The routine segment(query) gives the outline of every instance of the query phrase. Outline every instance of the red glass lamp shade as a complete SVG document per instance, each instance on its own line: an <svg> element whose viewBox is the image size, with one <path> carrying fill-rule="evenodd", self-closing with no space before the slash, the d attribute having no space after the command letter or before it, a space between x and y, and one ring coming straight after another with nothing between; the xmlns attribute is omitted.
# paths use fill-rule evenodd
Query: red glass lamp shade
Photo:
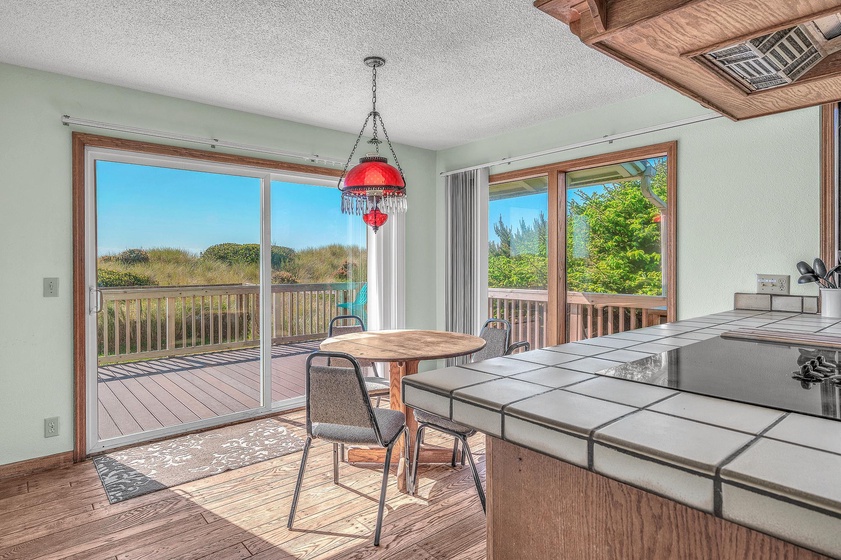
<svg viewBox="0 0 841 560"><path fill-rule="evenodd" d="M360 163L347 172L344 183L344 191L349 190L355 194L361 194L359 190L382 190L384 195L395 194L405 189L405 182L399 170L393 166L389 165L385 157L375 156L360 157Z"/></svg>
<svg viewBox="0 0 841 560"><path fill-rule="evenodd" d="M385 224L388 218L388 215L382 212L379 209L375 208L367 213L363 214L362 218L365 223L372 228L375 233L381 226Z"/></svg>

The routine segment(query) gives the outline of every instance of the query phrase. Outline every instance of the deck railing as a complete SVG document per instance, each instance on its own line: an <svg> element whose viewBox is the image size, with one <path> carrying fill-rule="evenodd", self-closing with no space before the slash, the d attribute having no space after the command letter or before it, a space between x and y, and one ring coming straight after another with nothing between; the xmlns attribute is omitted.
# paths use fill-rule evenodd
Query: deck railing
<svg viewBox="0 0 841 560"><path fill-rule="evenodd" d="M572 342L613 333L626 331L662 323L666 320L666 297L653 296L567 292L567 341ZM541 348L547 345L546 335L548 294L547 290L506 289L490 288L489 293L489 317L507 319L512 325L512 341L528 340L533 348Z"/></svg>
<svg viewBox="0 0 841 560"><path fill-rule="evenodd" d="M98 316L98 351L100 364L238 348L258 346L260 337L260 316L259 285L229 285L154 287L100 288L102 296L102 309ZM346 313L336 306L340 303L352 301L364 283L336 283L332 284L272 284L272 342L277 344L325 338L331 318Z"/></svg>

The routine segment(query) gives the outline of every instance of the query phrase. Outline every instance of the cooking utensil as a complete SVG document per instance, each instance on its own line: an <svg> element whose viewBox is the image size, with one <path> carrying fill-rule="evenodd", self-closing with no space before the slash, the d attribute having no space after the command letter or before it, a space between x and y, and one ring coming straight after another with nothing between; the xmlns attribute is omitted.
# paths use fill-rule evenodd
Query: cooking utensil
<svg viewBox="0 0 841 560"><path fill-rule="evenodd" d="M810 265L803 261L801 261L796 264L797 269L802 275L811 274L815 274L815 271Z"/></svg>
<svg viewBox="0 0 841 560"><path fill-rule="evenodd" d="M814 273L823 278L824 278L827 272L826 266L824 262L819 258L815 258L813 263L813 267Z"/></svg>
<svg viewBox="0 0 841 560"><path fill-rule="evenodd" d="M820 278L816 274L812 273L805 273L798 278L798 284L804 284L808 283L815 282L820 284Z"/></svg>

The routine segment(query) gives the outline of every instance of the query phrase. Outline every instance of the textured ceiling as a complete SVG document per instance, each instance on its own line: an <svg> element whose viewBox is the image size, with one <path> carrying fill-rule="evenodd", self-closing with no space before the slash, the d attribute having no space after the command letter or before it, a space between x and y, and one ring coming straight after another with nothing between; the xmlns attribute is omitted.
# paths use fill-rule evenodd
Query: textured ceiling
<svg viewBox="0 0 841 560"><path fill-rule="evenodd" d="M0 61L354 133L358 132L370 104L370 70L361 63L365 55L381 55L389 62L379 71L378 104L393 140L430 149L442 149L654 91L662 87L581 44L562 23L533 8L531 0L333 0L329 1L237 0L0 0Z"/></svg>

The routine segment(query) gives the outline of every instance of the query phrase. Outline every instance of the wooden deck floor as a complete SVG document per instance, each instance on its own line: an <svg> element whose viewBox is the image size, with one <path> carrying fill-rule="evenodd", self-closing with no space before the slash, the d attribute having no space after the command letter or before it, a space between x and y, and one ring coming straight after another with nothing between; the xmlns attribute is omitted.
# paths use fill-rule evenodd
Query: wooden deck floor
<svg viewBox="0 0 841 560"><path fill-rule="evenodd" d="M98 369L98 418L100 439L107 439L248 410L259 406L260 369L259 349L253 348L104 366ZM273 402L304 395L304 371L307 355L318 348L319 341L272 346Z"/></svg>
<svg viewBox="0 0 841 560"><path fill-rule="evenodd" d="M381 470L344 464L340 465L340 486L332 483L332 445L316 442L312 449L293 531L287 530L286 522L301 453L296 453L111 505L90 461L59 470L0 481L0 559L83 559L87 560L178 559L232 560L245 558L264 559L358 560L372 558L480 560L486 556L485 520L468 467L421 466L418 498L398 493L394 476L390 477L380 548L372 545ZM477 434L470 441L484 480L484 437ZM303 436L303 412L281 416L293 432ZM429 433L430 442L448 446L450 440Z"/></svg>

